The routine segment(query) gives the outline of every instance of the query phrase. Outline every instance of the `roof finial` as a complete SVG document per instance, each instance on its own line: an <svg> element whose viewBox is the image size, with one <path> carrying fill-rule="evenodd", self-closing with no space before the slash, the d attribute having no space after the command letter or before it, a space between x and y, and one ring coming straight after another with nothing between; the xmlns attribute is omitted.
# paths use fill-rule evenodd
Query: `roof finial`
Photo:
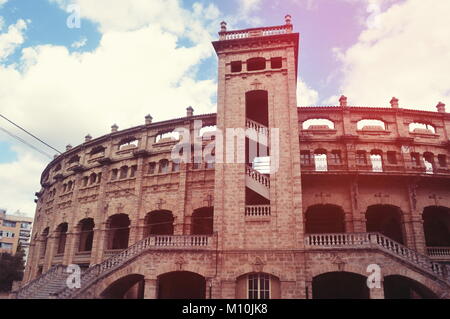
<svg viewBox="0 0 450 319"><path fill-rule="evenodd" d="M186 109L187 111L187 117L192 117L194 113L194 108L193 110L192 106L190 106Z"/></svg>
<svg viewBox="0 0 450 319"><path fill-rule="evenodd" d="M148 125L152 123L153 118L149 113L146 117L145 115L145 124Z"/></svg>
<svg viewBox="0 0 450 319"><path fill-rule="evenodd" d="M118 127L119 128L117 124L113 124L111 127L111 132L113 133L118 131Z"/></svg>
<svg viewBox="0 0 450 319"><path fill-rule="evenodd" d="M341 108L342 107L347 107L347 97L343 95L342 95L339 100Z"/></svg>
<svg viewBox="0 0 450 319"><path fill-rule="evenodd" d="M223 20L220 24L221 28L221 32L226 32L227 30L227 23L224 21Z"/></svg>
<svg viewBox="0 0 450 319"><path fill-rule="evenodd" d="M286 25L291 25L292 23L292 19L291 15L287 14L285 17L285 21Z"/></svg>
<svg viewBox="0 0 450 319"><path fill-rule="evenodd" d="M92 140L92 136L89 134L88 133L85 137L85 142L90 142Z"/></svg>
<svg viewBox="0 0 450 319"><path fill-rule="evenodd" d="M392 108L399 108L399 99L398 99L395 97L393 97L390 102Z"/></svg>
<svg viewBox="0 0 450 319"><path fill-rule="evenodd" d="M441 113L445 113L446 111L446 107L445 109L446 105L442 102L441 103L440 101L436 107L438 112Z"/></svg>

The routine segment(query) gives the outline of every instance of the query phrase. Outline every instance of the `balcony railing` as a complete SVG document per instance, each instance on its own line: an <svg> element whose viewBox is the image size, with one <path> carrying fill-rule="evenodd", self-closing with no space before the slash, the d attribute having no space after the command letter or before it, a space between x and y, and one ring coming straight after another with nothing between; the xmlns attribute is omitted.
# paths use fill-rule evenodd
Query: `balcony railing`
<svg viewBox="0 0 450 319"><path fill-rule="evenodd" d="M245 209L245 216L250 217L267 217L271 216L271 209L270 205L247 205Z"/></svg>
<svg viewBox="0 0 450 319"><path fill-rule="evenodd" d="M270 36L276 35L287 34L292 32L292 25L285 25L281 26L265 27L252 29L240 30L220 32L220 40L229 40L247 38L251 37Z"/></svg>

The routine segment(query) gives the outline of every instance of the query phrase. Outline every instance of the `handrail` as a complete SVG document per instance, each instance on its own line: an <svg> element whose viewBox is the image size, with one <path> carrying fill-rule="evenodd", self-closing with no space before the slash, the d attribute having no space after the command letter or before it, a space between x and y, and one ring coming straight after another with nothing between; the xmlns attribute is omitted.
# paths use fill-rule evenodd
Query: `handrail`
<svg viewBox="0 0 450 319"><path fill-rule="evenodd" d="M260 123L255 121L248 118L246 118L246 128L254 129L256 132L267 136L268 134L269 136L269 131L268 127Z"/></svg>
<svg viewBox="0 0 450 319"><path fill-rule="evenodd" d="M398 257L431 274L450 282L450 278L449 267L443 264L433 261L427 256L421 254L379 233L332 233L328 234L307 234L305 237L305 245L313 247L330 247L334 248L354 246L365 247L375 247Z"/></svg>
<svg viewBox="0 0 450 319"><path fill-rule="evenodd" d="M24 298L33 293L44 284L51 281L54 277L61 273L61 272L65 267L60 264L52 266L46 273L45 273L31 281L19 289L15 292L13 293L19 298Z"/></svg>
<svg viewBox="0 0 450 319"><path fill-rule="evenodd" d="M269 188L270 188L270 178L267 176L259 172L251 167L252 166L247 165L246 168L246 175L250 177L257 182Z"/></svg>
<svg viewBox="0 0 450 319"><path fill-rule="evenodd" d="M210 237L212 236L202 235L183 235L179 236L173 235L158 235L144 238L133 245L103 261L102 263L89 267L81 276L80 280L81 288L77 289L70 289L69 287L65 287L53 295L59 299L74 298L89 287L94 282L103 277L145 251L151 248L158 247L158 248L171 247L198 247L202 248L207 247L211 244Z"/></svg>
<svg viewBox="0 0 450 319"><path fill-rule="evenodd" d="M280 26L265 27L240 30L236 30L220 32L220 40L226 40L246 38L250 37L265 36L277 35L282 34L287 34L292 32L292 25L282 25Z"/></svg>

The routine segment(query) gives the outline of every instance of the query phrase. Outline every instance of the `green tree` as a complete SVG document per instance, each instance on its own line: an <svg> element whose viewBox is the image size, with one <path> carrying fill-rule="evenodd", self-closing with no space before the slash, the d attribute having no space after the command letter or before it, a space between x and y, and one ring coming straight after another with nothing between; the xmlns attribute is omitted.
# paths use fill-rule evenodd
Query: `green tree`
<svg viewBox="0 0 450 319"><path fill-rule="evenodd" d="M7 253L0 253L0 292L7 292L11 291L13 281L21 281L23 277L24 267L24 257L25 253L23 249L19 244L17 251L14 255Z"/></svg>

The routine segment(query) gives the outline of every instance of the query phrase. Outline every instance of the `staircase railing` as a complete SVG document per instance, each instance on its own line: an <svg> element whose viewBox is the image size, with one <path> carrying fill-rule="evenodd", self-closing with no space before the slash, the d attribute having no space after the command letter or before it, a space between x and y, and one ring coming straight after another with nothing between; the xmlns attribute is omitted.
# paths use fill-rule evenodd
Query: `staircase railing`
<svg viewBox="0 0 450 319"><path fill-rule="evenodd" d="M269 135L269 132L268 127L262 124L247 118L246 121L246 128L254 129L256 132L265 135Z"/></svg>
<svg viewBox="0 0 450 319"><path fill-rule="evenodd" d="M270 179L269 177L265 175L260 173L254 169L250 166L247 165L246 170L246 175L250 177L257 182L266 187L270 188Z"/></svg>
<svg viewBox="0 0 450 319"><path fill-rule="evenodd" d="M36 278L25 285L16 291L14 293L17 299L24 299L32 295L39 289L46 284L50 282L61 273L65 268L65 266L59 264L53 266L45 273Z"/></svg>
<svg viewBox="0 0 450 319"><path fill-rule="evenodd" d="M93 283L129 261L149 249L157 247L159 248L172 247L192 247L203 248L211 246L211 236L203 235L181 236L160 235L147 237L122 251L105 260L101 263L90 267L81 275L80 282L81 287L78 289L70 289L69 287L65 287L53 295L56 299L63 299L74 298L80 294L89 287Z"/></svg>
<svg viewBox="0 0 450 319"><path fill-rule="evenodd" d="M370 248L375 247L381 250L397 257L433 275L450 282L450 276L449 267L443 264L437 262L433 262L429 257L421 254L379 233L338 233L334 234L309 234L305 236L305 245L308 246L318 248L343 248L353 246Z"/></svg>

